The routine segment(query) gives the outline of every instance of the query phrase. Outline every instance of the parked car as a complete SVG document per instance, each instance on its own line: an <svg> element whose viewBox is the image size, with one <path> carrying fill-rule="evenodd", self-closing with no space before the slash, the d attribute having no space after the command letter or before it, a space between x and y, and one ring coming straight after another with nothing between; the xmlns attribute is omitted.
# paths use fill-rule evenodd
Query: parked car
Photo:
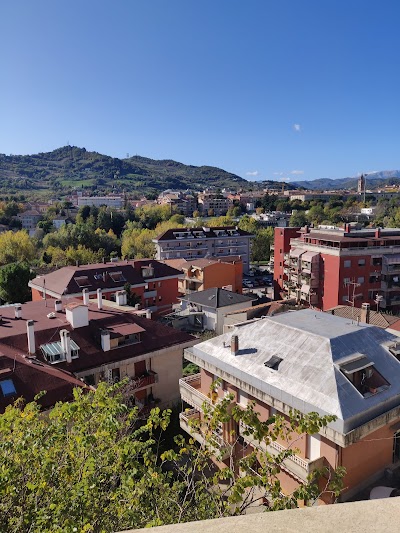
<svg viewBox="0 0 400 533"><path fill-rule="evenodd" d="M247 288L252 288L254 287L254 283L253 282L248 280L244 280L243 282L243 286Z"/></svg>
<svg viewBox="0 0 400 533"><path fill-rule="evenodd" d="M377 499L400 496L400 489L399 489L392 487L382 486L379 486L375 487L371 490L369 499Z"/></svg>

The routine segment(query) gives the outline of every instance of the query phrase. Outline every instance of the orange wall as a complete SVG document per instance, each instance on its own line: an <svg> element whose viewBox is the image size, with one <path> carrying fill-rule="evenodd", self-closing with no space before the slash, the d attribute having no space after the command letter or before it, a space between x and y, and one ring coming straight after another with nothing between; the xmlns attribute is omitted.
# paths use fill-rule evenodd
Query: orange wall
<svg viewBox="0 0 400 533"><path fill-rule="evenodd" d="M392 463L393 455L393 437L394 432L387 426L386 426L368 435L360 441L348 447L341 450L341 465L345 467L347 471L344 481L344 486L348 489L354 487L368 478L378 471L383 469ZM386 439L384 440L371 440L373 439Z"/></svg>
<svg viewBox="0 0 400 533"><path fill-rule="evenodd" d="M242 292L242 284L243 264L241 261L234 263L217 263L206 266L203 270L203 290L216 287L222 288L223 286L232 285L232 291L240 293Z"/></svg>

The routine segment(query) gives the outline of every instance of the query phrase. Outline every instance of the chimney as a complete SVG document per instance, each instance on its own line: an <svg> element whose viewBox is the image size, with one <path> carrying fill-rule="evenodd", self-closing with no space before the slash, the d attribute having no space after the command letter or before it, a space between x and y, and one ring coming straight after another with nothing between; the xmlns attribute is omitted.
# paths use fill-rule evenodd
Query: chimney
<svg viewBox="0 0 400 533"><path fill-rule="evenodd" d="M15 319L21 319L22 317L22 308L21 304L15 304Z"/></svg>
<svg viewBox="0 0 400 533"><path fill-rule="evenodd" d="M239 340L237 335L232 335L231 340L231 354L236 356L239 350Z"/></svg>
<svg viewBox="0 0 400 533"><path fill-rule="evenodd" d="M351 225L348 223L346 223L344 227L344 229L346 233L350 233L351 229Z"/></svg>
<svg viewBox="0 0 400 533"><path fill-rule="evenodd" d="M361 308L361 314L360 316L361 322L369 324L370 320L370 304L368 303L362 303Z"/></svg>
<svg viewBox="0 0 400 533"><path fill-rule="evenodd" d="M61 312L62 310L62 301L60 300L55 300L55 311L57 312Z"/></svg>
<svg viewBox="0 0 400 533"><path fill-rule="evenodd" d="M25 323L27 324L27 329L28 349L28 353L32 355L35 354L36 350L35 343L34 322L33 320L29 320Z"/></svg>
<svg viewBox="0 0 400 533"><path fill-rule="evenodd" d="M86 288L82 290L83 297L83 301L84 305L89 305L89 296L88 289Z"/></svg>
<svg viewBox="0 0 400 533"><path fill-rule="evenodd" d="M379 227L375 229L375 238L377 238L377 239L381 237L381 228Z"/></svg>
<svg viewBox="0 0 400 533"><path fill-rule="evenodd" d="M72 361L71 343L70 334L67 330L64 329L60 331L60 333L61 345L63 353L65 354L65 358L67 363L71 363Z"/></svg>
<svg viewBox="0 0 400 533"><path fill-rule="evenodd" d="M102 289L98 288L100 289L97 289L97 293L98 307L99 310L102 310L103 306L102 301Z"/></svg>
<svg viewBox="0 0 400 533"><path fill-rule="evenodd" d="M116 301L117 305L122 306L127 305L127 294L125 290L121 290L116 292Z"/></svg>
<svg viewBox="0 0 400 533"><path fill-rule="evenodd" d="M146 319L151 319L152 314L150 309L146 309Z"/></svg>
<svg viewBox="0 0 400 533"><path fill-rule="evenodd" d="M106 330L103 330L101 333L101 345L103 352L110 351L111 347L110 342L110 332Z"/></svg>

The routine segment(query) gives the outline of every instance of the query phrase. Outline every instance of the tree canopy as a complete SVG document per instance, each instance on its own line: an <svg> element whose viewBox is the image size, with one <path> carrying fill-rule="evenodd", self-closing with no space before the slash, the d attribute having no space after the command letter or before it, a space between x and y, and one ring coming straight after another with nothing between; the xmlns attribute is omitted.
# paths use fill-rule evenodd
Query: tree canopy
<svg viewBox="0 0 400 533"><path fill-rule="evenodd" d="M315 412L303 416L295 410L287 420L275 414L262 423L251 402L245 410L233 405L229 395L211 405L203 404L204 421L193 420L192 431L204 435L203 444L198 445L193 438L175 437L175 445L169 449L166 439L171 412L154 408L147 419L140 418L137 408L129 407L130 387L124 382L110 387L103 383L94 391L83 392L80 388L74 390L74 402L59 403L44 416L36 402L25 405L20 399L0 416L0 530L14 532L105 532L242 514L253 501L268 495L269 510L297 507L298 500L314 501L326 492L334 498L340 493L343 471L329 472L326 468L313 472L308 482L298 488L290 495L282 496L278 476L282 461L296 452L294 434L315 433L334 417L319 417ZM287 448L275 456L257 449L235 461L233 453L238 441L220 444L215 436L217 427L233 417L255 441L267 443L278 438L292 439ZM210 459L214 455L218 457L227 451L230 455L229 465L220 470L212 467Z"/></svg>

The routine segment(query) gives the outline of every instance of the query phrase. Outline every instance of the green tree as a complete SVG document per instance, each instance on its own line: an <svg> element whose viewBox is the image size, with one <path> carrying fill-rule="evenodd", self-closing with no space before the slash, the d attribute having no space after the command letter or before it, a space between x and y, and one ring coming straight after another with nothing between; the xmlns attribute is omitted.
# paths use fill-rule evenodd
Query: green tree
<svg viewBox="0 0 400 533"><path fill-rule="evenodd" d="M0 298L2 302L9 303L23 303L31 299L31 291L28 286L28 282L35 277L28 265L24 263L11 263L0 268Z"/></svg>
<svg viewBox="0 0 400 533"><path fill-rule="evenodd" d="M7 263L22 261L30 262L36 255L35 247L32 240L24 229L16 232L9 231L0 234L0 265L9 264Z"/></svg>
<svg viewBox="0 0 400 533"><path fill-rule="evenodd" d="M307 216L306 216L304 212L300 211L294 211L289 220L289 226L294 227L301 227L307 224L308 222Z"/></svg>
<svg viewBox="0 0 400 533"><path fill-rule="evenodd" d="M332 471L325 467L313 472L308 481L288 495L282 496L278 477L283 461L296 453L296 438L306 433L314 434L336 417L321 417L316 413L301 414L294 410L287 419L275 414L263 423L251 402L244 410L232 403L232 394L218 400L213 392L219 382L213 383L210 395L213 403L203 403L204 418L189 422L193 431L203 436L200 447L193 438L175 437L175 449L163 449L163 437L169 422L171 411L152 410L147 420L140 420L137 409L127 406L130 395L129 383L123 382L110 387L101 382L96 391L83 392L81 388L74 391L74 402L59 403L44 417L39 402L25 404L20 400L0 417L0 530L10 532L93 532L114 531L241 514L260 497L268 498L270 510L296 507L300 499L312 503L324 494L335 499L340 492L344 469ZM251 453L234 454L241 443L231 435L229 442L222 442L217 432L221 424L229 423L232 418L257 445ZM264 451L269 443L278 439L288 441L288 446L275 455ZM228 466L214 472L210 470L210 461L213 456L220 460L223 453L229 455Z"/></svg>

